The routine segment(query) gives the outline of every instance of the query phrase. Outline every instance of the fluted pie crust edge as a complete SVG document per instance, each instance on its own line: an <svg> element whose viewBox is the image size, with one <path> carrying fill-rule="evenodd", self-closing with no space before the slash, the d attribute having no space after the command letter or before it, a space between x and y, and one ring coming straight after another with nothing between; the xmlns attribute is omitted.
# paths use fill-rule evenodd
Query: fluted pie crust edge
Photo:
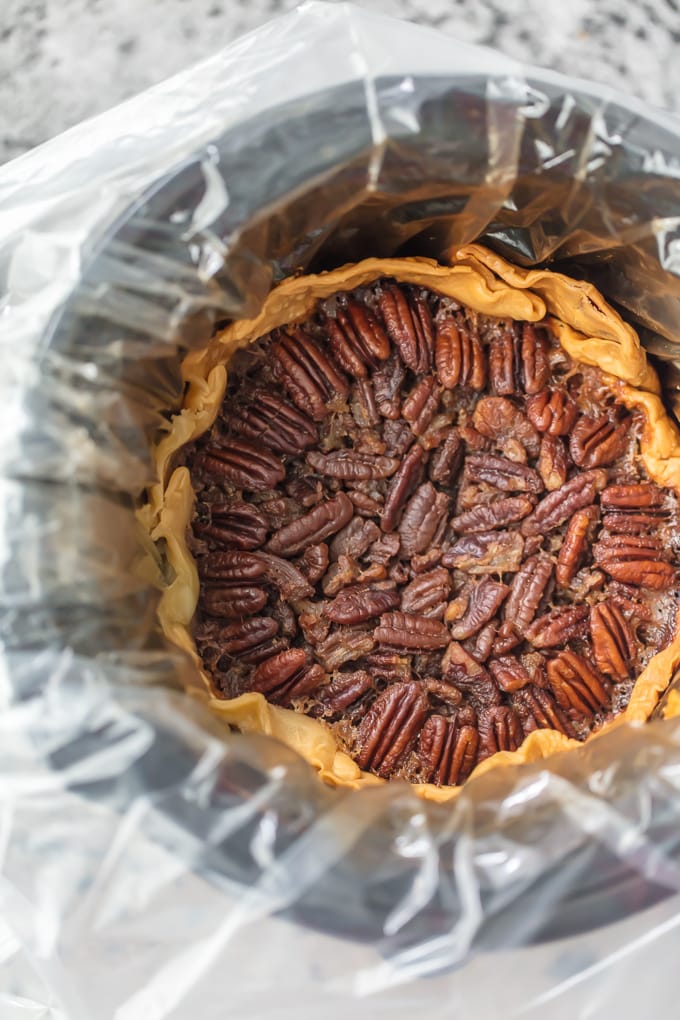
<svg viewBox="0 0 680 1020"><path fill-rule="evenodd" d="M447 252L441 262L422 258L368 259L324 273L288 278L271 291L256 318L236 321L215 335L206 348L188 355L181 366L187 390L182 410L168 422L167 430L154 449L157 482L149 490L147 503L139 509L139 519L154 543L161 543L165 580L158 609L161 628L168 638L190 654L197 666L196 682L188 692L204 701L219 718L243 732L270 734L291 747L316 768L321 778L332 785L354 788L380 784L386 781L362 770L337 744L332 731L319 720L268 703L261 693L247 693L231 700L218 696L202 666L190 630L198 602L199 582L196 565L185 541L195 498L187 468L172 468L177 451L212 427L226 391L227 366L234 352L280 326L305 320L319 301L385 277L428 288L484 314L534 322L545 320L571 358L606 372L606 382L622 405L640 410L644 423L640 444L641 459L652 481L680 492L680 433L666 412L660 398L660 383L635 333L591 284L546 270L522 270L478 244ZM636 680L627 710L591 736L590 741L623 721L639 723L647 720L680 663L680 613L672 642L654 656ZM476 766L469 779L497 766L538 760L582 744L557 731L544 729L531 732L516 752L499 751ZM456 796L461 787L438 787L431 784L413 784L414 790L427 799L444 802ZM668 701L665 716L680 711L679 698Z"/></svg>

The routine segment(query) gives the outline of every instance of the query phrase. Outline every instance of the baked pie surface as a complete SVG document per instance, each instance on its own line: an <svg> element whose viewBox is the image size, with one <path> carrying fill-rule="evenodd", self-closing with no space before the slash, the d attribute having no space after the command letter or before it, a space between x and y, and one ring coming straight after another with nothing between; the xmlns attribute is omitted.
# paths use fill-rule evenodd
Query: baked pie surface
<svg viewBox="0 0 680 1020"><path fill-rule="evenodd" d="M677 664L676 492L679 438L658 397L658 384L635 335L592 287L546 271L522 271L477 245L458 251L450 268L427 260L370 260L319 276L291 278L273 290L256 320L235 322L185 361L187 404L157 448L159 479L141 516L156 540L163 539L173 575L163 595L160 614L166 634L198 657L203 685L199 692L219 714L242 730L274 733L299 751L331 782L353 785L405 777L424 795L444 800L476 769L545 755L572 746L619 719L646 719Z"/></svg>

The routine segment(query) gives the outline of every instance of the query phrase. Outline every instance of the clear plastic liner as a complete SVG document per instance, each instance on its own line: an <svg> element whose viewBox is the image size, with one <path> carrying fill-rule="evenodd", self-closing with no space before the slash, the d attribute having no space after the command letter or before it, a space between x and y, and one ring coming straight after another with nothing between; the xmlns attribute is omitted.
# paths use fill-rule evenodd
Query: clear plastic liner
<svg viewBox="0 0 680 1020"><path fill-rule="evenodd" d="M675 962L680 916L680 722L658 720L643 728L621 727L577 750L533 765L493 770L475 780L447 807L424 802L399 783L348 793L325 788L302 760L272 739L229 734L184 692L194 666L160 636L155 613L163 566L140 530L133 512L151 478L151 443L159 425L181 400L181 353L205 343L216 321L253 314L272 282L297 269L317 270L368 255L431 254L478 238L521 265L543 263L594 282L636 322L662 370L670 406L676 406L680 333L680 121L605 89L520 66L503 56L342 4L312 3L240 40L211 59L0 170L1 381L0 508L0 1017L4 1020L155 1020L407 1016L496 1018L676 1015Z"/></svg>

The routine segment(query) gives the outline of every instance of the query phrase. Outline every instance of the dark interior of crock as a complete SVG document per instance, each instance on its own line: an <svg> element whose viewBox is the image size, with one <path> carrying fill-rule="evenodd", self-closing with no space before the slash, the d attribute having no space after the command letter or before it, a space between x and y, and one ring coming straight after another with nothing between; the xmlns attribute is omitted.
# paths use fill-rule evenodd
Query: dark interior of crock
<svg viewBox="0 0 680 1020"><path fill-rule="evenodd" d="M69 361L99 360L101 377L78 381L95 403L100 388L116 379L121 399L110 407L105 443L118 443L147 463L155 427L181 400L179 345L196 347L206 342L217 322L253 313L272 282L300 269L315 271L370 255L440 255L448 247L478 239L520 265L543 264L591 281L645 330L663 356L672 355L680 302L680 280L660 264L677 228L657 225L679 205L680 181L651 166L644 153L652 150L680 160L680 139L653 120L573 89L568 104L561 86L538 81L516 95L473 75L460 80L440 79L378 80L375 85L387 139L374 149L362 83L306 98L234 129L167 178L103 232L76 292L53 324L48 347L62 357L67 382ZM654 903L668 891L629 868L599 841L584 838L557 855L528 890L520 878L507 880L500 896L492 880L481 879L482 906L489 916L476 938L479 946L530 942L591 929ZM287 913L297 920L333 932L382 942L387 953L453 928L462 908L455 881L442 880L428 904L392 937L385 935L385 920L417 876L422 861L394 852L394 842L414 807L396 792L390 824L378 826L301 895ZM105 606L106 621L77 627L63 610L55 625L85 654L123 641L130 604ZM261 875L246 826L211 854L211 866L230 881L252 883ZM206 159L216 163L228 186L229 202L207 231L191 233L191 214L210 186L202 168ZM277 846L282 851L328 807L328 799L309 796L303 783L295 791L296 801L310 806L288 826L282 814ZM267 777L241 765L223 779L226 806L251 797ZM492 840L494 800L482 784L469 794L480 850ZM441 860L452 859L459 836L448 829L446 811L430 804L425 809ZM165 318L164 336L154 338L127 316L132 301L160 305ZM521 821L522 840L558 819L560 804L547 801ZM679 843L670 805L661 806L651 822L669 847ZM227 259L207 283L199 271L220 248L214 237L226 243ZM513 883L521 893L532 928L513 933L516 904ZM169 283L182 279L182 291L159 292L155 259L163 255ZM175 804L176 821L191 826L191 817ZM504 819L505 835L511 838L517 819ZM120 500L134 503L140 492L120 492ZM126 339L113 358L111 340ZM112 258L129 272L111 273ZM533 896L543 907L531 914L529 904Z"/></svg>

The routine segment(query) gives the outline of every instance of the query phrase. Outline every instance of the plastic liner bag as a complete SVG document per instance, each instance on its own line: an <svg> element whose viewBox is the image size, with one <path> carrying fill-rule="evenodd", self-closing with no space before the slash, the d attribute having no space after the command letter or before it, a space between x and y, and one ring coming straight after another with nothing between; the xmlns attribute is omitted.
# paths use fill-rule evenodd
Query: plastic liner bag
<svg viewBox="0 0 680 1020"><path fill-rule="evenodd" d="M194 666L159 635L157 566L133 513L151 479L151 441L181 399L180 356L205 344L216 321L254 314L273 282L299 268L312 271L370 255L431 254L478 239L522 266L543 263L591 281L632 318L663 373L669 406L678 406L675 358L679 316L680 122L607 90L518 65L502 56L342 4L309 4L240 41L206 62L0 170L0 264L2 275L2 589L0 684L0 1017L66 1020L183 1020L200 1011L201 1018L405 1015L426 1007L431 1016L636 1018L654 1009L673 1015L675 951L680 914L680 722L660 718L643 728L624 727L548 761L489 772L469 783L451 805L426 804L400 783L347 793L323 787L307 764L271 738L229 734L186 693Z"/></svg>

